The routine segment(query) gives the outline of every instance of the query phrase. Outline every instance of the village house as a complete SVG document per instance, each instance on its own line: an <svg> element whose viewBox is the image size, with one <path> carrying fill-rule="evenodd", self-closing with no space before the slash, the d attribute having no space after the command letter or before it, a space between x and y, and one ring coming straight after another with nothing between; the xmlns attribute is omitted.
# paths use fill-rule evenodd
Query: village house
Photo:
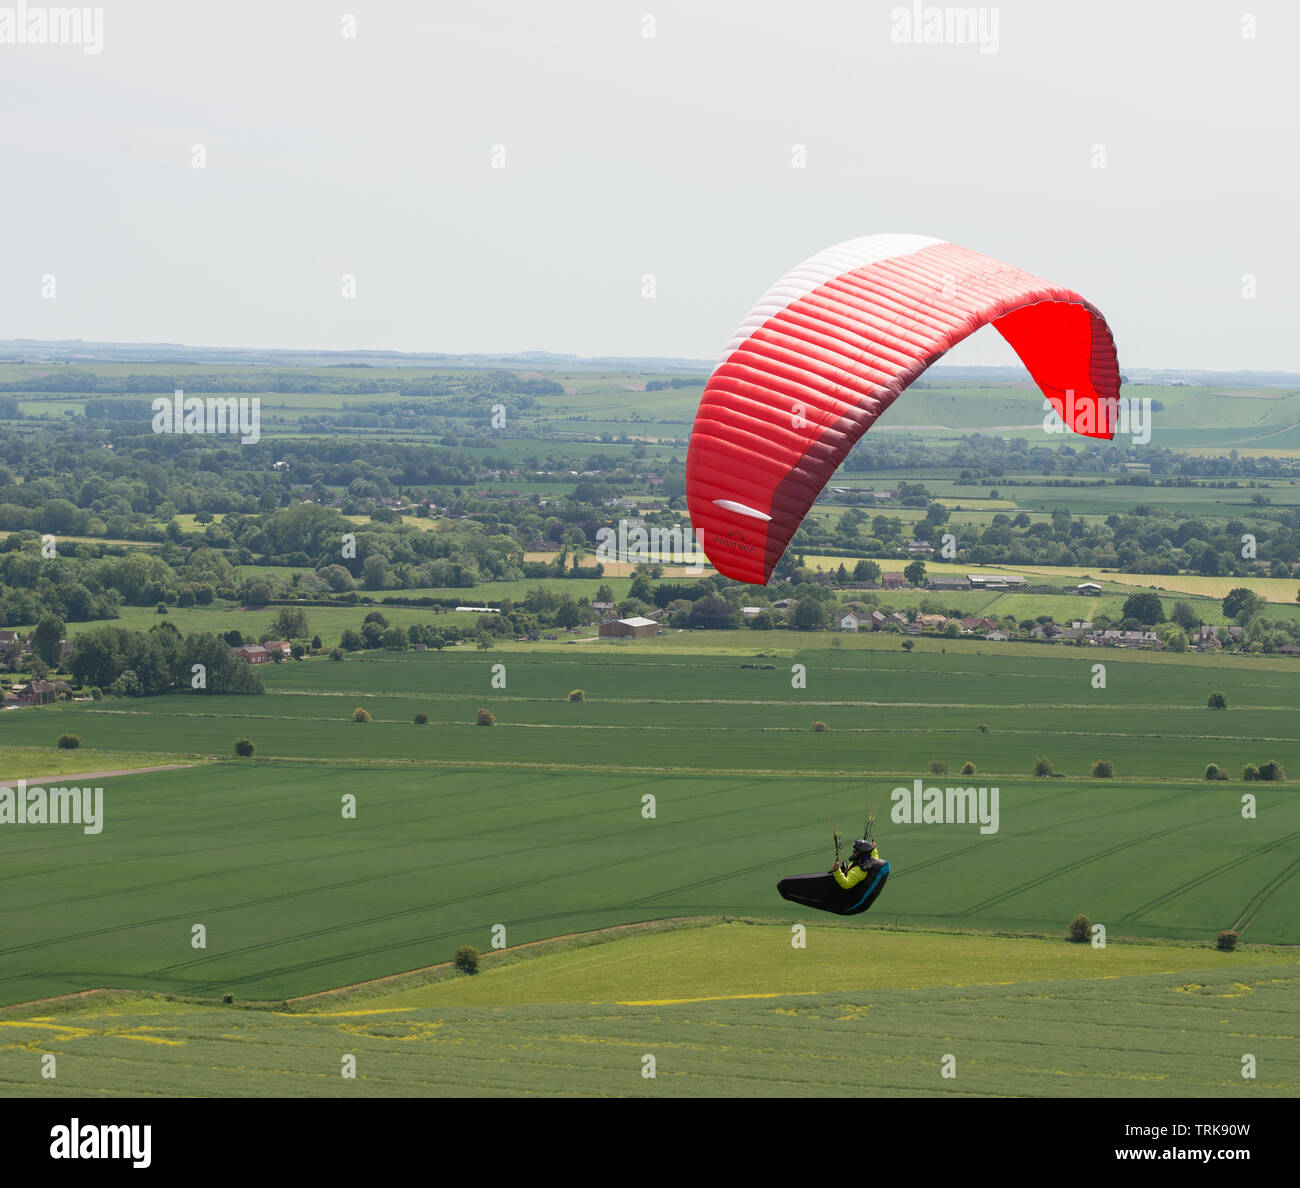
<svg viewBox="0 0 1300 1188"><path fill-rule="evenodd" d="M262 645L253 644L232 648L232 652L235 657L253 665L270 662L270 654Z"/></svg>

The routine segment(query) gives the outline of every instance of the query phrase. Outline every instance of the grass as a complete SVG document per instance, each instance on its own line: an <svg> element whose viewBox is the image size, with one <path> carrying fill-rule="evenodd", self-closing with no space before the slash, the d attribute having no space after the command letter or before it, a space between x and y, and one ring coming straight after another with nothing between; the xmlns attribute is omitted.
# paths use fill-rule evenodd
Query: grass
<svg viewBox="0 0 1300 1188"><path fill-rule="evenodd" d="M846 1052L869 1053L874 1096L1293 1097L1300 1079L1300 1048L1291 1022L1300 1006L1295 955L1111 944L1104 950L1055 942L812 926L806 950L791 949L789 925L759 926L732 923L569 948L491 972L359 1001L322 1002L309 1012L241 1009L117 993L0 1011L0 1087L9 1096L441 1097L553 1095L597 1097L842 1096ZM1239 1076L1243 1048L1257 1057L1260 1076L1248 1081ZM43 1080L37 1053L58 1058L59 1077ZM356 1079L339 1076L345 1052L356 1060ZM944 1056L955 1059L955 1079L940 1075Z"/></svg>

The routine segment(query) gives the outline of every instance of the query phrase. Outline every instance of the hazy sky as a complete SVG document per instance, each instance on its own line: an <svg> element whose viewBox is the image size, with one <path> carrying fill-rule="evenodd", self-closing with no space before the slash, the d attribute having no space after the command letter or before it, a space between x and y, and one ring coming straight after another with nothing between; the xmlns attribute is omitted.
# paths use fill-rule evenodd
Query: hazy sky
<svg viewBox="0 0 1300 1188"><path fill-rule="evenodd" d="M984 44L908 44L897 3L737 0L353 2L120 0L102 8L102 46L0 44L0 336L182 342L200 345L489 352L541 349L590 355L714 357L755 300L785 270L827 244L887 230L947 238L1080 291L1109 318L1124 366L1299 370L1300 7L1270 2L1065 3L1019 0L984 9ZM950 362L1015 362L988 328ZM342 297L343 275L355 276L356 299Z"/></svg>

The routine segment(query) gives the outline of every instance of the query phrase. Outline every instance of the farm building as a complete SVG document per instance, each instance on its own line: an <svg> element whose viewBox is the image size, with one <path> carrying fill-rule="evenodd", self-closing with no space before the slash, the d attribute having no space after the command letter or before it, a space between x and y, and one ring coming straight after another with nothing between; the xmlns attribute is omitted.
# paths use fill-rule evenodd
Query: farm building
<svg viewBox="0 0 1300 1188"><path fill-rule="evenodd" d="M243 660L250 664L259 664L269 662L271 654L263 646L254 644L233 648L232 652L236 658Z"/></svg>
<svg viewBox="0 0 1300 1188"><path fill-rule="evenodd" d="M1084 595L1095 596L1101 595L1102 591L1102 587L1095 583L1087 582L1076 585L1076 593Z"/></svg>
<svg viewBox="0 0 1300 1188"><path fill-rule="evenodd" d="M881 585L885 589L899 589L904 588L905 583L903 573L882 573Z"/></svg>
<svg viewBox="0 0 1300 1188"><path fill-rule="evenodd" d="M1024 576L997 573L989 574L972 573L967 575L971 588L982 589L995 589L1027 586L1027 580Z"/></svg>
<svg viewBox="0 0 1300 1188"><path fill-rule="evenodd" d="M660 626L656 621L646 618L634 617L600 623L599 630L599 638L624 637L642 638L656 635Z"/></svg>

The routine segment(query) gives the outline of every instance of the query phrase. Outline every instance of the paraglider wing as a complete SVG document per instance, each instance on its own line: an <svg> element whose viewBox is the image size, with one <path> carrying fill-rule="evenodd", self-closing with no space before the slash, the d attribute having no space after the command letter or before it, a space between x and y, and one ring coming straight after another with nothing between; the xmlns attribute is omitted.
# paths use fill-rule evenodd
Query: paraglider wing
<svg viewBox="0 0 1300 1188"><path fill-rule="evenodd" d="M849 450L905 388L956 343L991 322L1015 350L1046 398L1074 432L1110 440L1121 381L1112 334L1100 312L1076 293L957 245L923 236L890 233L853 240L818 253L783 277L758 303L733 336L707 384L692 430L686 470L686 490L691 519L710 560L724 576L764 585L802 519Z"/></svg>

